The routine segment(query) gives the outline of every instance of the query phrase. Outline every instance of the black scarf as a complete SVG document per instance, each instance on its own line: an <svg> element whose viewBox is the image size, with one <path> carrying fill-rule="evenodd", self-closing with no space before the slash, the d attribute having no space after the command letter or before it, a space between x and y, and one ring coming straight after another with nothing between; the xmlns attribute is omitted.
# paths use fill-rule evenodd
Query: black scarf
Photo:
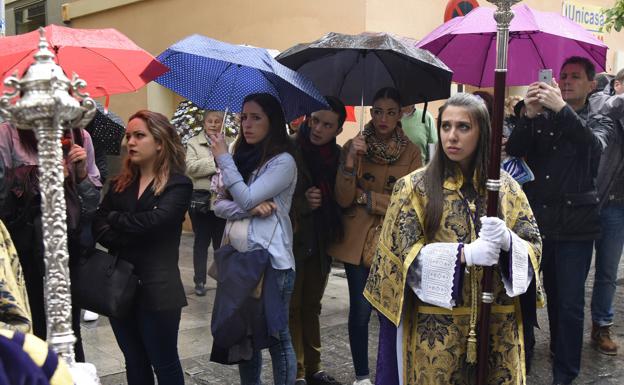
<svg viewBox="0 0 624 385"><path fill-rule="evenodd" d="M260 144L256 146L249 145L244 148L239 147L234 154L233 157L235 164L245 183L249 183L249 178L253 171L257 169L261 160L261 148Z"/></svg>
<svg viewBox="0 0 624 385"><path fill-rule="evenodd" d="M341 239L344 234L341 209L335 200L334 189L340 154L339 148L337 147L335 138L326 144L321 146L314 145L310 141L310 130L305 122L300 128L297 140L302 152L304 162L312 177L312 184L321 190L322 198L322 204L320 208L314 211L315 218L314 225L318 234L323 234L326 240L330 242Z"/></svg>

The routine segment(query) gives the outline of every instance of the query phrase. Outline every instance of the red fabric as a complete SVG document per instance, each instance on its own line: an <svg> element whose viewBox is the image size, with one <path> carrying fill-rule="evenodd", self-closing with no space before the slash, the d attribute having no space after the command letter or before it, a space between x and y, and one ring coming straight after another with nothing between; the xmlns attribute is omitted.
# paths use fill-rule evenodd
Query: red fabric
<svg viewBox="0 0 624 385"><path fill-rule="evenodd" d="M345 106L346 112L346 120L344 121L351 122L355 122L357 121L355 115L354 106Z"/></svg>
<svg viewBox="0 0 624 385"><path fill-rule="evenodd" d="M103 96L136 91L147 83L168 71L167 67L159 62L151 55L115 29L96 29L92 30L68 28L54 25L50 25L44 28L46 39L50 45L49 49L56 55L56 60L70 79L74 73L87 82L87 87L81 91L87 92L93 97ZM39 31L35 31L21 35L10 36L0 39L0 69L2 78L13 74L16 70L20 76L33 61L33 55L38 51Z"/></svg>

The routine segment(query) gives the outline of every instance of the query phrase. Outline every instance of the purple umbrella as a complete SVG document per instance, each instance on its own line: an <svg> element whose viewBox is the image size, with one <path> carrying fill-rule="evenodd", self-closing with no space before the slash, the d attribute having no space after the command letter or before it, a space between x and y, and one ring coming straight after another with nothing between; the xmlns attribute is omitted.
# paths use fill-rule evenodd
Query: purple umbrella
<svg viewBox="0 0 624 385"><path fill-rule="evenodd" d="M527 85L537 81L539 69L552 68L554 76L558 78L560 68L566 58L573 56L581 56L590 59L596 66L597 72L605 70L607 46L579 25L565 17L556 13L536 11L523 4L512 7L515 16L510 24L507 81L507 86ZM429 50L453 70L453 82L472 85L479 87L490 87L494 85L494 71L496 63L496 23L493 16L495 8L477 7L465 16L454 18L437 28L416 44L417 47Z"/></svg>

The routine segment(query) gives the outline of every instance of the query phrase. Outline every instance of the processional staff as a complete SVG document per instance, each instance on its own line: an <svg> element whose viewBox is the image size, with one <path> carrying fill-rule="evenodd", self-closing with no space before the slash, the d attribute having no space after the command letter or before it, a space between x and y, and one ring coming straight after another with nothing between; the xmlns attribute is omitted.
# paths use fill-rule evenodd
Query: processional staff
<svg viewBox="0 0 624 385"><path fill-rule="evenodd" d="M490 154L488 169L488 179L486 183L487 191L487 216L498 216L498 204L499 190L501 185L500 178L501 144L502 130L504 115L504 105L506 82L509 33L509 27L514 15L510 7L521 0L487 0L492 4L496 5L497 9L494 14L497 25L496 60L494 91L494 98ZM485 267L482 282L482 294L479 312L480 316L478 336L477 385L487 385L488 371L489 333L491 308L494 298L492 287L493 267Z"/></svg>

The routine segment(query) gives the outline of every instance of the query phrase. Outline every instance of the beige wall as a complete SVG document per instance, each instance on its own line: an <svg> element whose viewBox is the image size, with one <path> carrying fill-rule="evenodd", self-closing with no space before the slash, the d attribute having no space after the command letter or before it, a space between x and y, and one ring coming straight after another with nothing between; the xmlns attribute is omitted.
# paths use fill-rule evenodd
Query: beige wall
<svg viewBox="0 0 624 385"><path fill-rule="evenodd" d="M419 39L442 23L446 0L302 0L143 0L126 5L72 19L71 26L79 28L96 28L113 27L130 37L140 46L156 55L178 40L193 33L197 33L236 44L246 44L282 50L300 42L311 41L330 31L349 33L358 33L364 31L384 31ZM112 96L110 108L125 118L138 109L150 107L169 115L181 98L154 85L132 94ZM624 32L617 33L605 34L605 42L609 47L608 66L610 71L614 71L614 53L621 50L620 59L624 58ZM540 10L561 13L562 0L524 0L525 4ZM353 136L358 130L358 124L348 123L340 139L340 143ZM614 0L585 0L584 4L611 7ZM433 112L437 111L438 103L433 103L428 109ZM478 0L481 5L493 6L484 0ZM94 0L75 0L72 2L86 2ZM365 121L369 117L368 108L365 113Z"/></svg>
<svg viewBox="0 0 624 385"><path fill-rule="evenodd" d="M283 50L299 42L314 40L329 31L352 33L360 33L364 28L364 0L319 0L315 1L263 0L230 0L226 1L212 0L147 0L71 20L71 26L78 28L100 28L111 27L119 30L152 54L157 55L175 42L191 34L197 33L236 44L245 44ZM137 93L124 95L117 95L112 98L110 108L125 118L138 109L147 107L147 91L143 89ZM177 102L179 98L173 97L172 101Z"/></svg>

